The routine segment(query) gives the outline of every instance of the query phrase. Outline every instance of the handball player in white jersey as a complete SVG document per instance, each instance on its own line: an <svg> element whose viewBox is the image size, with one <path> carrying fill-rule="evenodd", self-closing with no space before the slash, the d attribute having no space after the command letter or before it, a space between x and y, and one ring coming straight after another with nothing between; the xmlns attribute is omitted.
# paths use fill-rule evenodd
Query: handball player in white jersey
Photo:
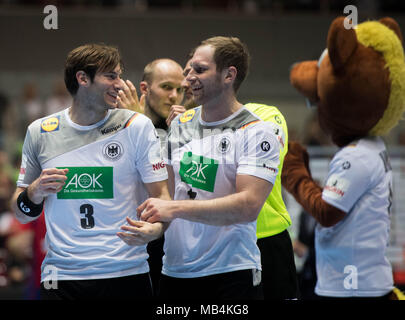
<svg viewBox="0 0 405 320"><path fill-rule="evenodd" d="M46 241L49 249L42 265L41 286L41 298L46 299L149 298L152 294L146 248L148 242L162 236L164 224L137 221L136 208L148 197L170 200L167 185L167 173L161 159L160 143L152 122L143 115L132 111L117 108L117 96L122 84L121 58L117 49L106 45L89 44L78 47L69 53L65 65L65 83L74 100L71 107L33 122L28 128L23 146L21 167L16 190L12 202L14 211L20 222L26 223L38 218L41 213L45 215L47 232Z"/></svg>
<svg viewBox="0 0 405 320"><path fill-rule="evenodd" d="M202 42L194 51L190 65L191 69L186 79L190 83L194 99L200 106L176 117L171 123L168 134L166 159L169 177L169 189L175 201L150 198L138 208L138 213L144 222L166 221L171 223L165 234L165 242L160 297L174 299L262 299L260 251L256 243L256 219L275 182L279 160L279 144L269 125L244 107L236 98L236 94L248 71L249 55L246 47L238 38L224 37L214 37Z"/></svg>

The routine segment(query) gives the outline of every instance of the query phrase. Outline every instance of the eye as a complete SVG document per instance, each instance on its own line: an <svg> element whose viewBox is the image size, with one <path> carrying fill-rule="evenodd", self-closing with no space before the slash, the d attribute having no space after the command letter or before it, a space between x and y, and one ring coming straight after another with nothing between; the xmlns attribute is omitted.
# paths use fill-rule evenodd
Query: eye
<svg viewBox="0 0 405 320"><path fill-rule="evenodd" d="M163 88L161 89L168 90L169 91L173 89L173 87L167 84L163 84L161 87Z"/></svg>
<svg viewBox="0 0 405 320"><path fill-rule="evenodd" d="M118 78L120 76L117 74L113 73L109 73L105 75L105 77L111 80L114 80Z"/></svg>
<svg viewBox="0 0 405 320"><path fill-rule="evenodd" d="M194 69L197 74L200 74L204 72L205 71L204 68L203 68L199 66L195 67Z"/></svg>
<svg viewBox="0 0 405 320"><path fill-rule="evenodd" d="M186 68L188 69L184 70L183 74L184 78L185 76L186 78L189 73L191 69L192 68Z"/></svg>

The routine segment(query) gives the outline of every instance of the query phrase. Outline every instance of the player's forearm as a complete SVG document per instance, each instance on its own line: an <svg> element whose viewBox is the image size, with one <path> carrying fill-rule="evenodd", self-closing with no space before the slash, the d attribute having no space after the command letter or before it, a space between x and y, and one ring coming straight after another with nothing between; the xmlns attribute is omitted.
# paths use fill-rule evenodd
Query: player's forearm
<svg viewBox="0 0 405 320"><path fill-rule="evenodd" d="M33 217L26 215L28 214L23 213L21 209L19 207L18 202L17 200L21 192L22 192L26 189L24 188L17 188L11 200L10 205L11 210L15 213L17 219L20 223L25 224L35 220L40 216Z"/></svg>
<svg viewBox="0 0 405 320"><path fill-rule="evenodd" d="M196 222L219 226L250 222L256 220L263 203L251 198L247 192L242 192L219 198L207 200L184 200L174 201L175 209L174 217Z"/></svg>

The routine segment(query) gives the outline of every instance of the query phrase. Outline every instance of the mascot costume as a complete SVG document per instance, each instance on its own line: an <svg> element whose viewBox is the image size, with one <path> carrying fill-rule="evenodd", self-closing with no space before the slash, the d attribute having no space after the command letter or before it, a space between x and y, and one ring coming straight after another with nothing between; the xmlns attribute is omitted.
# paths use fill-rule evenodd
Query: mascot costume
<svg viewBox="0 0 405 320"><path fill-rule="evenodd" d="M327 47L318 61L307 61L295 64L291 69L290 80L293 86L313 104L317 106L320 127L331 136L333 143L339 147L330 164L325 186L321 187L312 179L308 164L309 158L305 148L295 142L289 143L282 176L282 184L294 197L318 222L315 233L317 281L315 292L318 296L346 298L363 297L372 298L403 299L403 294L393 286L392 266L384 254L389 241L390 213L392 197L392 172L389 159L382 136L387 135L398 123L405 109L405 65L401 31L395 20L389 18L361 23L353 29L345 29L343 16L333 20L328 33Z"/></svg>

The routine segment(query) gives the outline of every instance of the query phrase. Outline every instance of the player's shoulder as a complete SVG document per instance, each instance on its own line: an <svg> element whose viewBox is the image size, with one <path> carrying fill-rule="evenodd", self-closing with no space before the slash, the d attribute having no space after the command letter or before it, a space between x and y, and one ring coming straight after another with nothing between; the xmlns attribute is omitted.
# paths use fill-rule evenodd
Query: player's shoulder
<svg viewBox="0 0 405 320"><path fill-rule="evenodd" d="M273 124L271 121L267 121L265 120L259 115L255 112L245 107L243 109L239 116L240 120L238 121L240 122L239 129L244 130L264 130L264 131L268 130L272 128Z"/></svg>
<svg viewBox="0 0 405 320"><path fill-rule="evenodd" d="M172 122L171 126L172 125L178 126L181 125L186 125L192 123L198 119L201 108L201 106L200 106L187 110L184 112L176 116Z"/></svg>
<svg viewBox="0 0 405 320"><path fill-rule="evenodd" d="M142 127L146 126L151 125L153 126L152 122L148 117L141 113L126 109L114 109L111 115L111 121L116 122L122 124L122 125L124 129L130 127Z"/></svg>
<svg viewBox="0 0 405 320"><path fill-rule="evenodd" d="M352 142L343 147L338 151L336 155L341 156L357 158L362 158L380 153L386 151L385 145L381 138L377 137L368 137L359 139Z"/></svg>
<svg viewBox="0 0 405 320"><path fill-rule="evenodd" d="M386 151L384 142L380 138L376 137L368 137L370 138L365 138L354 141L339 150L336 154L332 161L332 164L345 167L344 169L355 166L358 170L362 169L370 172L374 172L377 168L381 167L387 156L387 151Z"/></svg>
<svg viewBox="0 0 405 320"><path fill-rule="evenodd" d="M28 131L35 134L41 132L39 133L58 131L64 118L66 108L65 110L60 111L40 118L33 121L28 127Z"/></svg>
<svg viewBox="0 0 405 320"><path fill-rule="evenodd" d="M277 124L281 126L286 125L286 122L284 116L276 106L272 106L264 104L254 103L248 103L244 105L246 109L252 112L256 115L262 120L268 122L272 122Z"/></svg>

